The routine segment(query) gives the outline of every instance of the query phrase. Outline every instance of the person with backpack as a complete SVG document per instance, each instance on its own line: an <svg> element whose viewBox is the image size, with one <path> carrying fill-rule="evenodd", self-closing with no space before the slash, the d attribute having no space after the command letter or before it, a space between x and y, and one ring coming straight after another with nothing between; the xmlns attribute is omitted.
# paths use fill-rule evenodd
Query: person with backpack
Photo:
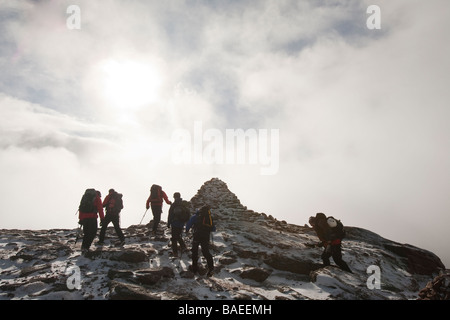
<svg viewBox="0 0 450 320"><path fill-rule="evenodd" d="M332 217L328 217L323 213L317 213L315 217L310 217L309 222L315 231L320 241L322 246L324 246L324 250L321 256L324 266L330 266L330 257L332 257L335 263L343 270L352 273L352 272L347 264L342 258L342 253L341 242L345 235L345 231L342 222Z"/></svg>
<svg viewBox="0 0 450 320"><path fill-rule="evenodd" d="M202 253L206 260L208 269L207 272L207 276L209 277L213 275L214 269L213 259L209 249L210 233L216 231L216 228L213 219L211 215L211 208L207 205L205 205L192 216L186 225L186 232L193 228L192 256L192 272L194 273L198 272L198 249L200 245L201 247Z"/></svg>
<svg viewBox="0 0 450 320"><path fill-rule="evenodd" d="M81 248L83 255L87 253L97 233L98 228L97 219L99 214L102 222L104 217L103 207L101 197L101 193L93 189L87 189L84 194L80 202L79 209L79 223L83 228L83 238Z"/></svg>
<svg viewBox="0 0 450 320"><path fill-rule="evenodd" d="M187 248L182 238L182 234L184 226L188 222L190 217L190 213L189 208L186 207L183 201L179 192L173 194L174 200L169 210L167 223L169 228L171 228L171 239L173 256L178 258L178 244L180 244L181 253Z"/></svg>
<svg viewBox="0 0 450 320"><path fill-rule="evenodd" d="M151 206L153 217L153 226L152 230L153 234L156 234L156 231L161 219L163 200L169 205L173 204L168 198L166 194L159 185L153 184L150 190L150 195L146 203L146 207L147 211Z"/></svg>
<svg viewBox="0 0 450 320"><path fill-rule="evenodd" d="M106 209L106 215L101 224L101 229L98 244L103 246L106 232L108 224L112 221L116 234L118 235L121 247L125 242L125 238L123 233L120 227L120 213L123 208L123 201L122 199L123 195L118 193L114 189L110 189L108 194L103 201L103 205Z"/></svg>

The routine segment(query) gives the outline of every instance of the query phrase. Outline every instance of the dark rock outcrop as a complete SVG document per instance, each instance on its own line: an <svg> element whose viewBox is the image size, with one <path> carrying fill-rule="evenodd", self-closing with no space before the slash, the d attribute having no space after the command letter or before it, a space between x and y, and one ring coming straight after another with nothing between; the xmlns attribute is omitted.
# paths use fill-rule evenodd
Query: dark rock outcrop
<svg viewBox="0 0 450 320"><path fill-rule="evenodd" d="M384 247L389 251L393 252L399 256L405 258L408 272L417 274L426 275L430 275L436 273L445 268L445 267L439 258L434 254L425 250L421 249L408 245L402 245L393 243L395 244L385 244Z"/></svg>
<svg viewBox="0 0 450 320"><path fill-rule="evenodd" d="M273 271L261 268L253 267L249 267L251 268L244 268L244 270L240 273L240 277L244 279L249 279L253 280L257 282L263 282L269 277L272 272Z"/></svg>
<svg viewBox="0 0 450 320"><path fill-rule="evenodd" d="M76 230L0 230L0 256L1 262L0 299L105 299L134 300L187 299L191 300L218 299L414 299L448 299L448 274L435 278L445 268L439 258L431 252L410 245L393 242L365 229L346 226L347 236L343 243L343 257L354 273L345 272L334 266L323 268L320 256L323 249L316 246L318 239L313 230L307 226L299 226L277 220L274 216L250 210L241 204L237 196L231 192L223 181L214 178L204 184L189 202L192 213L204 204L210 204L217 229L212 238L211 251L214 255L215 275L211 278L206 277L205 262L201 256L198 275L191 272L191 252L184 252L181 258L175 259L171 256L170 231L162 220L159 231L156 237L149 237L149 226L136 225L123 229L126 239L124 247L114 246L117 237L113 228L108 227L104 247L93 246L91 252L81 256L79 241L75 244ZM381 285L377 290L367 284L370 276L369 266L380 271ZM185 241L190 247L192 239L186 236Z"/></svg>

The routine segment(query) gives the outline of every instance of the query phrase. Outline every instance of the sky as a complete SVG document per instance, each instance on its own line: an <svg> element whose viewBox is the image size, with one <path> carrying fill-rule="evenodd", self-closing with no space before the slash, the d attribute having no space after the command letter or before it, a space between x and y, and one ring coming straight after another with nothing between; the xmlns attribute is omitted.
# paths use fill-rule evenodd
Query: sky
<svg viewBox="0 0 450 320"><path fill-rule="evenodd" d="M171 200L175 191L188 201L208 179L216 177L224 181L247 208L299 225L307 224L309 216L321 212L341 219L345 225L368 229L388 239L421 247L437 254L446 266L450 265L449 241L450 205L450 89L449 1L445 0L416 1L410 0L343 1L248 0L98 1L26 1L0 0L0 189L1 193L0 228L27 229L77 228L77 208L85 188L101 190L103 198L111 187L123 194L122 228L139 223L145 213L145 205L151 184L160 184ZM169 206L164 204L162 220L166 219ZM151 212L147 212L144 224L151 220Z"/></svg>

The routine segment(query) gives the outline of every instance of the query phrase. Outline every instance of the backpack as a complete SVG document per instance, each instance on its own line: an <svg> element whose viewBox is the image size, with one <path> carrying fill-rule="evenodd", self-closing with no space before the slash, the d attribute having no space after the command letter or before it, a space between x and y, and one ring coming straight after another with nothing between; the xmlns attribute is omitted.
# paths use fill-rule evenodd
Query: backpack
<svg viewBox="0 0 450 320"><path fill-rule="evenodd" d="M186 208L182 203L174 207L173 214L173 220L176 221L180 222L185 223L189 220L190 216L190 212L188 208Z"/></svg>
<svg viewBox="0 0 450 320"><path fill-rule="evenodd" d="M335 238L342 239L346 236L346 232L343 225L341 221L331 216L330 215L327 219L327 222L331 229L333 237Z"/></svg>
<svg viewBox="0 0 450 320"><path fill-rule="evenodd" d="M115 207L119 213L124 207L123 205L123 201L122 199L123 195L117 193L116 196L116 200Z"/></svg>
<svg viewBox="0 0 450 320"><path fill-rule="evenodd" d="M108 206L107 210L111 213L113 214L117 214L120 213L121 209L123 209L123 207L122 194L120 194L116 192L114 192L108 202Z"/></svg>
<svg viewBox="0 0 450 320"><path fill-rule="evenodd" d="M158 185L154 184L151 186L150 193L150 201L153 202L161 202L162 200L162 187Z"/></svg>
<svg viewBox="0 0 450 320"><path fill-rule="evenodd" d="M79 209L80 212L87 213L93 213L97 212L97 208L94 204L95 199L97 195L97 193L95 189L86 189L86 190L80 202Z"/></svg>
<svg viewBox="0 0 450 320"><path fill-rule="evenodd" d="M213 228L213 221L210 210L209 206L205 206L200 209L199 214L197 218L197 220L195 224L195 230L198 231L210 232Z"/></svg>

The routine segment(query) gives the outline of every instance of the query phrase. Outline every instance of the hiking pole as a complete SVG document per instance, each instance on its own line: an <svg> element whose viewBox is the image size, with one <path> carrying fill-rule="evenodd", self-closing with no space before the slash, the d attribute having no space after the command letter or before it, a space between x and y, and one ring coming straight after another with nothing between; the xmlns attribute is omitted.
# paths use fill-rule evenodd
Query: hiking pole
<svg viewBox="0 0 450 320"><path fill-rule="evenodd" d="M212 245L212 254L213 268L216 264L217 265L214 261L217 256L216 253L216 248L214 244L212 232L210 232L210 236Z"/></svg>
<svg viewBox="0 0 450 320"><path fill-rule="evenodd" d="M82 237L82 225L79 223L78 225L76 238L75 242L75 246L77 242L80 237Z"/></svg>
<svg viewBox="0 0 450 320"><path fill-rule="evenodd" d="M142 223L142 222L148 210L147 208L140 222L141 225Z"/></svg>
<svg viewBox="0 0 450 320"><path fill-rule="evenodd" d="M82 224L81 226L80 221L78 221L78 225L77 230L76 237L74 245L76 245L76 244L78 240L82 235ZM79 212L79 209L77 209L77 212L76 210L75 215Z"/></svg>

